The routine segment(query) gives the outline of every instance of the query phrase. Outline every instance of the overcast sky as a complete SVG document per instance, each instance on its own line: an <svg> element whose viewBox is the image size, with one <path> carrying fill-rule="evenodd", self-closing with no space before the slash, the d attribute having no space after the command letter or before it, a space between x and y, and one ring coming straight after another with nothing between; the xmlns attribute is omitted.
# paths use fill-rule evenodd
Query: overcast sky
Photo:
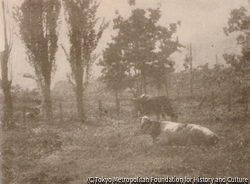
<svg viewBox="0 0 250 184"><path fill-rule="evenodd" d="M160 20L160 24L167 27L169 23L181 22L181 26L179 26L175 37L178 36L180 43L184 45L188 45L192 44L194 56L194 66L196 66L207 63L211 66L215 63L215 55L218 54L218 62L225 63L222 57L222 53L239 52L239 47L236 46L235 36L226 37L222 28L227 26L229 15L231 10L243 6L249 9L250 7L247 0L136 0L136 6L132 7L128 5L127 0L102 0L98 13L99 18L105 17L106 21L111 21L109 28L105 31L97 49L98 53L99 52L108 45L106 45L110 40L110 36L115 33L112 29L112 21L115 17L115 11L118 10L121 15L125 17L130 16L132 8L154 8L161 4L161 8L162 16ZM32 73L32 70L26 62L25 59L24 49L17 37L14 41L12 60L13 83L20 83L27 88L31 82L29 79L24 79L17 74L28 72ZM60 80L66 80L65 72L69 72L69 65L66 60L65 56L60 47L56 56L58 68L52 80L54 82ZM176 71L183 69L183 60L186 54L185 50L181 53L173 54L172 58L176 63ZM67 38L64 34L66 30L66 26L62 23L60 30L59 44L67 44ZM95 66L93 70L94 77L100 75L100 68ZM20 4L21 0L9 0L9 3L15 3ZM0 20L0 33L2 32L2 17ZM2 46L2 35L0 34L0 50Z"/></svg>

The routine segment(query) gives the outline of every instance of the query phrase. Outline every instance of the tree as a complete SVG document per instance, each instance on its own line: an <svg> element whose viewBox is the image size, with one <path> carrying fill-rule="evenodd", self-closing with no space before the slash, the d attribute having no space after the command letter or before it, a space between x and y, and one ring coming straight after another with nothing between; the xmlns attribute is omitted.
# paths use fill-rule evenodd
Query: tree
<svg viewBox="0 0 250 184"><path fill-rule="evenodd" d="M127 88L129 83L128 73L127 75L128 68L127 61L123 60L121 51L117 45L118 44L110 43L108 48L106 48L103 52L103 58L104 59L100 60L99 65L105 67L101 70L102 74L101 78L106 84L108 89L114 90L115 93L116 105L117 114L119 114L120 105L118 95L121 90Z"/></svg>
<svg viewBox="0 0 250 184"><path fill-rule="evenodd" d="M13 105L12 101L11 88L12 80L9 76L10 68L9 70L10 55L12 49L11 36L14 36L10 34L9 40L7 36L7 18L6 13L8 12L6 9L6 7L4 1L2 1L3 14L4 30L4 51L1 52L1 70L2 74L1 85L3 92L4 96L3 113L3 117L2 121L3 121L5 127L12 127L14 122L12 121L13 113Z"/></svg>
<svg viewBox="0 0 250 184"><path fill-rule="evenodd" d="M165 83L166 75L169 72L173 71L174 62L168 57L173 53L179 49L176 48L180 47L178 40L174 41L171 40L172 34L176 32L177 26L176 24L170 24L169 28L158 25L158 22L161 16L160 7L146 10L142 9L136 9L132 10L132 15L128 19L124 19L117 11L117 17L113 20L114 24L113 29L117 30L118 34L112 38L113 43L115 47L111 44L109 45L110 49L106 51L112 53L117 52L117 54L121 56L115 61L114 59L110 60L104 59L105 64L101 63L105 67L110 67L111 62L117 69L124 68L126 72L123 71L123 75L126 75L128 79L133 79L136 90L136 94L147 93L147 79L149 78L153 79L153 83L157 83L159 87L163 83ZM107 69L104 73L108 71L113 73L113 70Z"/></svg>
<svg viewBox="0 0 250 184"><path fill-rule="evenodd" d="M70 42L70 50L68 55L65 48L64 50L71 67L72 77L75 82L76 88L75 93L76 91L77 110L81 121L85 122L86 118L84 113L83 98L83 92L85 88L88 83L89 77L89 72L93 62L94 61L91 57L94 50L95 50L104 30L107 28L108 24L103 21L100 26L96 33L95 29L98 19L96 16L97 8L99 7L99 3L94 0L63 0L66 12L66 20L68 27L68 35ZM85 87L84 83L85 81Z"/></svg>
<svg viewBox="0 0 250 184"><path fill-rule="evenodd" d="M224 58L231 66L234 70L234 82L236 83L240 83L241 85L240 89L244 99L246 105L244 110L248 110L248 103L250 84L249 82L250 78L249 76L250 72L250 17L247 13L247 12L246 8L242 7L241 8L232 10L230 14L230 17L228 23L228 27L224 27L224 31L227 36L231 33L235 32L239 32L239 34L237 38L237 43L241 45L242 46L241 55L231 54L223 54Z"/></svg>
<svg viewBox="0 0 250 184"><path fill-rule="evenodd" d="M25 0L21 6L21 7L17 9L15 17L19 25L21 39L26 47L26 53L28 57L28 61L30 65L34 68L43 96L43 110L48 121L51 117L52 113L52 104L50 95L51 79L51 75L54 70L55 72L55 54L58 48L57 41L58 39L57 22L59 16L60 8L60 0L32 0L34 1Z"/></svg>

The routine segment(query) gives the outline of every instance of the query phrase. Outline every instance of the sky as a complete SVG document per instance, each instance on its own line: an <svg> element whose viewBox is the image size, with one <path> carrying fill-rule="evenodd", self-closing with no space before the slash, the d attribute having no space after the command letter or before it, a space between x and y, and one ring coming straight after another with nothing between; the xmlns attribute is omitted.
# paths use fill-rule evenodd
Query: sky
<svg viewBox="0 0 250 184"><path fill-rule="evenodd" d="M218 63L226 64L222 56L225 53L240 53L240 47L236 45L236 35L230 35L228 38L223 31L223 27L227 27L227 23L230 16L231 10L238 8L242 6L250 10L250 3L246 0L136 0L136 6L129 6L127 0L102 0L99 8L97 14L98 17L103 18L107 21L110 21L109 27L105 30L96 50L97 53L101 53L103 50L111 40L111 35L114 35L116 32L112 30L112 21L115 17L115 11L118 11L125 18L130 17L132 8L155 8L161 3L161 11L162 15L159 23L164 26L168 26L171 23L181 22L181 26L178 26L177 31L174 36L174 38L178 37L180 43L186 46L192 44L194 61L193 62L194 67L208 63L211 66L216 63L216 54L218 57ZM26 79L20 76L24 73L32 73L32 69L28 64L26 60L25 51L24 47L18 37L14 37L13 52L11 56L12 76L13 84L20 84L21 86L28 87L34 86L34 82L30 79ZM66 80L66 73L70 72L70 68L64 53L60 47L56 55L57 70L52 79L52 85L59 80ZM171 57L175 62L176 71L182 70L185 56L189 52L186 50L182 50L182 52L174 53ZM68 45L68 39L65 34L67 29L65 23L62 22L60 28L60 34L58 44L63 44L66 48ZM0 50L3 44L2 27L2 11L0 11ZM93 68L93 76L95 77L100 76L101 67L95 66ZM19 4L23 1L19 0L8 0L9 6L10 8L13 3ZM10 23L15 31L15 23ZM63 8L61 14L63 16Z"/></svg>

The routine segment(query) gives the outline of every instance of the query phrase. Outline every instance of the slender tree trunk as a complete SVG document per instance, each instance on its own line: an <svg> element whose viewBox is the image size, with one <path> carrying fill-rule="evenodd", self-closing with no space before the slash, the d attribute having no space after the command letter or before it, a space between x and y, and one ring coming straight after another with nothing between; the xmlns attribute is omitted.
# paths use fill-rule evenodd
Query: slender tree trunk
<svg viewBox="0 0 250 184"><path fill-rule="evenodd" d="M85 122L84 108L83 101L83 78L82 80L83 74L83 70L81 66L77 66L79 67L76 67L76 73L75 77L76 83L76 96L77 106L77 110L79 117L82 122Z"/></svg>
<svg viewBox="0 0 250 184"><path fill-rule="evenodd" d="M190 86L191 98L195 97L194 96L193 81L193 61L192 50L192 46L190 43Z"/></svg>
<svg viewBox="0 0 250 184"><path fill-rule="evenodd" d="M46 120L46 121L50 121L52 117L52 106L51 97L50 92L51 94L50 85L50 78L45 80L44 92L43 96L44 98L44 102L43 106L45 114Z"/></svg>
<svg viewBox="0 0 250 184"><path fill-rule="evenodd" d="M8 79L8 54L7 52L9 51L3 51L1 54L1 59L2 79L1 84L4 96L3 111L3 117L2 121L3 121L5 127L12 127L14 124L13 120L12 122L13 112L13 108L11 92L11 85L12 81Z"/></svg>
<svg viewBox="0 0 250 184"><path fill-rule="evenodd" d="M3 121L5 127L12 127L14 126L14 122L12 121L13 113L13 108L11 92L11 87L12 79L11 81L8 77L8 74L9 70L8 65L10 53L10 46L8 45L7 34L7 26L5 12L5 7L4 0L2 3L3 11L4 31L4 39L5 43L4 48L5 49L1 54L1 66L2 78L1 85L3 92L4 96L3 113L3 117L2 121Z"/></svg>
<svg viewBox="0 0 250 184"><path fill-rule="evenodd" d="M47 42L46 45L44 42L44 47L46 48L44 54L44 61L40 61L42 64L42 75L44 83L45 84L41 85L42 90L43 94L43 103L42 108L43 106L43 113L41 114L45 115L45 120L49 122L51 122L50 121L52 117L52 110L51 93L51 67L52 67L50 62L49 61L49 55L47 51L48 50L48 46Z"/></svg>

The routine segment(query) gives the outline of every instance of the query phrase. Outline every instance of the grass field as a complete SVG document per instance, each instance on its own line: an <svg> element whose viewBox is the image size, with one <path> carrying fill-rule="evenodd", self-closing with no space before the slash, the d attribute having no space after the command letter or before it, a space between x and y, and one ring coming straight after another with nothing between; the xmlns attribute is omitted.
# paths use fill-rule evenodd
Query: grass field
<svg viewBox="0 0 250 184"><path fill-rule="evenodd" d="M139 123L138 119L133 117L133 102L126 97L121 97L121 113L119 117L115 115L114 100L111 96L103 97L103 106L108 110L108 114L99 119L97 102L98 96L90 96L85 103L85 108L88 119L88 124L82 124L68 114L73 114L74 109L72 104L64 104L64 118L61 122L56 109L53 123L48 124L41 121L29 122L25 125L18 125L18 127L12 130L2 131L2 183L39 184L62 184L67 183L76 184L87 183L87 177L185 177L246 177L250 178L250 114L241 110L240 107L236 107L229 113L224 106L218 107L212 113L207 106L197 112L197 102L181 102L178 106L180 114L179 121L184 123L193 123L202 125L207 127L219 135L220 139L219 144L211 147L173 147L161 145L153 145L151 137L144 135L135 137L133 134L139 127Z"/></svg>

